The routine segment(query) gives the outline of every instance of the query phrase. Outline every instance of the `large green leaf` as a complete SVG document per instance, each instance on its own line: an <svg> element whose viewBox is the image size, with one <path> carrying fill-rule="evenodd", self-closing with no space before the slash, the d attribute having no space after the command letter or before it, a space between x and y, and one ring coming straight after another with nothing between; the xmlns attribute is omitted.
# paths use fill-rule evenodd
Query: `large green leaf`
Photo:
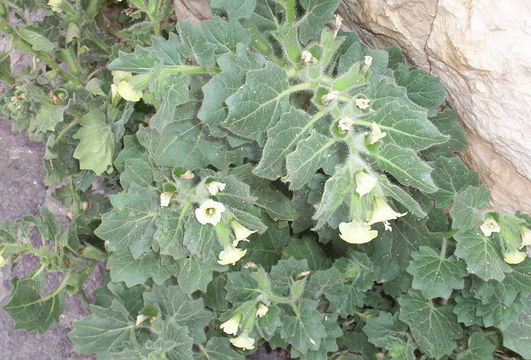
<svg viewBox="0 0 531 360"><path fill-rule="evenodd" d="M447 158L441 157L432 163L433 171L432 176L438 189L435 193L429 195L429 197L435 200L436 207L443 208L450 207L458 193L463 190L468 186L479 186L479 177L478 173L468 169L461 159L457 157Z"/></svg>
<svg viewBox="0 0 531 360"><path fill-rule="evenodd" d="M445 135L451 136L450 140L442 144L435 145L423 151L423 155L430 160L434 160L441 156L446 156L448 157L465 150L468 144L466 137L457 120L456 112L452 109L448 108L442 112L431 118L430 121Z"/></svg>
<svg viewBox="0 0 531 360"><path fill-rule="evenodd" d="M236 2L232 0L213 0L209 2L211 7L221 9L225 11L230 19L246 19L250 18L253 13L256 6L256 0L244 0Z"/></svg>
<svg viewBox="0 0 531 360"><path fill-rule="evenodd" d="M418 151L426 148L434 144L438 144L446 142L449 138L445 136L428 120L424 111L417 110L406 104L402 104L397 101L393 101L386 104L363 119L363 123L368 125L374 122L380 125L380 128L387 133L383 140L384 143L392 143L404 148L409 148Z"/></svg>
<svg viewBox="0 0 531 360"><path fill-rule="evenodd" d="M227 53L234 52L238 43L249 44L250 38L248 33L239 22L235 20L229 21L222 20L221 18L216 18L202 22L200 26L194 26L189 20L178 21L177 28L180 38L180 42L178 49L182 55L187 58L195 58L198 64L208 67L215 65L217 56Z"/></svg>
<svg viewBox="0 0 531 360"><path fill-rule="evenodd" d="M15 322L14 329L23 329L27 331L32 331L36 330L39 333L43 333L51 326L57 323L59 316L63 313L65 292L61 291L44 297L40 297L40 289L36 280L31 278L25 279L14 278L12 282L13 288L10 299L7 304L3 305L3 308Z"/></svg>
<svg viewBox="0 0 531 360"><path fill-rule="evenodd" d="M493 279L501 282L505 277L505 273L511 272L511 267L503 261L501 253L500 242L495 236L491 237L485 237L478 229L474 229L461 233L457 233L454 237L457 243L455 255L465 260L468 271L478 276L486 281Z"/></svg>
<svg viewBox="0 0 531 360"><path fill-rule="evenodd" d="M202 360L244 360L244 356L235 351L229 342L227 338L218 337L210 338L198 358Z"/></svg>
<svg viewBox="0 0 531 360"><path fill-rule="evenodd" d="M459 192L455 197L453 206L450 211L453 220L452 227L461 231L465 231L474 228L478 220L481 213L479 209L485 207L488 203L490 191L483 185L479 186L468 185L465 189Z"/></svg>
<svg viewBox="0 0 531 360"><path fill-rule="evenodd" d="M450 355L457 345L455 340L460 339L462 335L462 331L452 310L452 306L447 305L443 306L435 306L431 300L427 300L417 293L412 292L399 298L400 310L399 319L405 322L410 328L414 339L425 354L438 360L446 355Z"/></svg>
<svg viewBox="0 0 531 360"><path fill-rule="evenodd" d="M464 263L453 255L447 258L436 252L433 248L422 246L418 251L412 254L412 260L406 271L414 276L412 287L421 291L426 298L434 298L436 297L449 298L453 289L462 289L464 286L464 278L467 274Z"/></svg>
<svg viewBox="0 0 531 360"><path fill-rule="evenodd" d="M395 71L395 79L399 85L406 87L410 99L419 105L429 110L430 117L436 114L435 109L444 102L445 90L439 79L425 73L422 69L413 67L407 67L406 65L400 64Z"/></svg>
<svg viewBox="0 0 531 360"><path fill-rule="evenodd" d="M377 346L388 350L393 359L402 360L416 360L414 352L415 348L406 332L406 327L403 323L399 322L397 316L389 313L381 313L375 318L371 318L367 320L365 325L363 328L363 332L367 335L370 342Z"/></svg>
<svg viewBox="0 0 531 360"><path fill-rule="evenodd" d="M109 257L107 264L112 281L117 282L124 281L128 287L143 284L147 279L152 278L154 282L160 285L172 276L177 276L178 272L178 267L175 261L168 257L164 256L159 256L153 252L145 254L136 259L131 254L129 250L125 248L112 253Z"/></svg>
<svg viewBox="0 0 531 360"><path fill-rule="evenodd" d="M286 159L287 175L281 179L285 182L290 182L290 190L297 190L304 186L324 163L327 159L328 154L328 150L336 141L325 136L312 129L309 137L299 142L295 151L289 154Z"/></svg>
<svg viewBox="0 0 531 360"><path fill-rule="evenodd" d="M281 337L290 344L299 352L303 354L310 350L319 350L321 339L326 336L326 330L323 324L323 319L324 315L317 310L318 302L304 298L297 306L295 314L282 317Z"/></svg>
<svg viewBox="0 0 531 360"><path fill-rule="evenodd" d="M530 296L527 296L526 304L519 314L518 319L505 330L503 332L503 342L504 346L518 353L524 358L531 358L531 305Z"/></svg>
<svg viewBox="0 0 531 360"><path fill-rule="evenodd" d="M77 159L80 161L80 168L93 171L98 175L102 174L111 165L115 147L113 135L111 128L106 122L105 115L101 111L94 110L81 117L80 121L81 127L73 137L80 140L73 155Z"/></svg>
<svg viewBox="0 0 531 360"><path fill-rule="evenodd" d="M354 192L353 185L355 182L354 177L354 173L349 166L337 167L333 176L329 178L325 184L324 190L321 201L316 208L316 211L313 217L317 222L314 228L318 229L325 225L334 214L337 209L342 205L345 200L345 197L350 193L352 197Z"/></svg>
<svg viewBox="0 0 531 360"><path fill-rule="evenodd" d="M486 336L479 332L471 335L468 341L468 349L462 353L458 354L456 360L492 360L494 351L495 345L490 342Z"/></svg>
<svg viewBox="0 0 531 360"><path fill-rule="evenodd" d="M208 83L202 87L204 98L197 117L209 127L211 135L217 137L223 137L227 135L226 131L220 127L221 123L227 118L227 108L225 101L228 97L237 92L240 87L244 84L246 75L250 70L254 70L262 67L265 61L263 57L253 52L249 52L247 47L242 44L238 44L235 54L227 54L220 56L217 60L222 72L212 77Z"/></svg>
<svg viewBox="0 0 531 360"><path fill-rule="evenodd" d="M279 121L271 128L267 130L267 141L264 147L260 161L253 171L255 175L272 180L274 180L286 174L285 162L287 157L295 148L307 129L307 125L310 119L309 115L305 112L298 109L292 108L291 111L282 114Z"/></svg>
<svg viewBox="0 0 531 360"><path fill-rule="evenodd" d="M95 234L102 239L108 241L108 250L115 251L122 249L129 249L134 259L136 259L149 250L153 240L153 236L156 230L155 223L160 207L159 202L159 198L155 192L150 191L135 184L133 184L128 191L111 196L111 202L113 206L113 210L103 215L101 225L95 230Z"/></svg>
<svg viewBox="0 0 531 360"><path fill-rule="evenodd" d="M74 343L74 350L79 353L86 354L97 353L118 348L122 345L131 342L136 344L135 327L136 329L135 321L130 315L126 308L117 300L113 300L111 305L107 308L94 305L90 306L90 315L74 323L74 329L70 332L69 337Z"/></svg>
<svg viewBox="0 0 531 360"><path fill-rule="evenodd" d="M427 193L432 193L438 190L431 176L432 168L420 159L412 149L405 149L394 144L387 144L380 149L379 153L374 155L378 161L379 166L384 170L387 171L397 179L403 185L415 187Z"/></svg>
<svg viewBox="0 0 531 360"><path fill-rule="evenodd" d="M309 41L318 39L324 25L332 19L333 12L336 10L339 4L339 0L301 0L300 5L304 8L305 13L298 23L299 31L299 40L306 45Z"/></svg>
<svg viewBox="0 0 531 360"><path fill-rule="evenodd" d="M213 165L220 169L224 168L243 155L229 152L222 142L217 139L210 137L200 122L193 120L184 120L170 123L161 131L158 139L154 138L154 157L157 164L162 166L173 167L181 167L187 169L198 169L209 165Z"/></svg>
<svg viewBox="0 0 531 360"><path fill-rule="evenodd" d="M221 124L226 128L235 134L242 137L256 140L259 144L263 145L265 141L265 132L270 128L272 124L276 123L282 114L288 111L290 105L288 104L289 91L285 91L289 88L288 77L284 70L269 61L265 68L250 71L247 75L245 84L234 94L225 100L229 110L228 118Z"/></svg>

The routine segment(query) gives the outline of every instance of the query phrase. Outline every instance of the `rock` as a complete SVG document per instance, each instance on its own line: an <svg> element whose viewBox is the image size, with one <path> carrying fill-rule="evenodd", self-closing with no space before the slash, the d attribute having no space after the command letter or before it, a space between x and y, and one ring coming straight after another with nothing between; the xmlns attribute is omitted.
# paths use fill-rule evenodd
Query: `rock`
<svg viewBox="0 0 531 360"><path fill-rule="evenodd" d="M410 62L441 78L447 89L449 101L459 114L469 139L470 147L463 157L468 164L478 171L491 191L491 203L494 208L511 213L518 209L531 213L531 185L531 107L531 47L531 3L527 0L415 0L343 0L340 10L347 23L370 45L381 47L393 44L402 48Z"/></svg>

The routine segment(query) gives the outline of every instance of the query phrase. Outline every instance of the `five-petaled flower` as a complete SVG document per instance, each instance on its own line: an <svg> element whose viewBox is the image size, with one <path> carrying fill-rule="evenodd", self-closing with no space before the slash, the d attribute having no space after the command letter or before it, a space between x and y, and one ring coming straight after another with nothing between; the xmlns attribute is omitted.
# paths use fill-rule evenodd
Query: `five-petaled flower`
<svg viewBox="0 0 531 360"><path fill-rule="evenodd" d="M339 224L340 238L345 241L352 244L363 244L369 242L378 236L378 230L372 230L369 224L354 220L348 223L343 222Z"/></svg>
<svg viewBox="0 0 531 360"><path fill-rule="evenodd" d="M220 325L220 329L224 331L227 334L232 335L236 335L238 331L239 326L242 316L241 314L237 314L231 318Z"/></svg>
<svg viewBox="0 0 531 360"><path fill-rule="evenodd" d="M222 203L209 199L199 206L195 211L195 216L199 223L203 225L210 224L216 226L221 220L222 214L226 209Z"/></svg>
<svg viewBox="0 0 531 360"><path fill-rule="evenodd" d="M254 345L255 341L253 338L249 337L248 333L244 330L238 337L230 339L230 342L236 347L248 350L250 350L254 349Z"/></svg>

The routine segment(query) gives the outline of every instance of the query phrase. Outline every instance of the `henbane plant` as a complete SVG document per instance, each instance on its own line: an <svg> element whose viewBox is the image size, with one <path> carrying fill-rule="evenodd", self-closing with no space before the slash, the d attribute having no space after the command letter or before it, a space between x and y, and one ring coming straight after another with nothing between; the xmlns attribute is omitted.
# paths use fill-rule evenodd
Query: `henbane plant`
<svg viewBox="0 0 531 360"><path fill-rule="evenodd" d="M70 336L78 353L96 353L99 359L242 359L264 342L288 350L294 359L493 359L495 352L530 357L529 334L530 263L524 248L531 243L530 218L522 213L514 216L484 210L490 193L456 155L467 146L454 112L445 105L444 90L439 80L414 67L408 67L397 49L371 50L353 33L342 31L337 0L248 0L239 2L211 0L217 16L198 25L181 20L174 31L156 32L150 43L122 52L102 70L100 96L98 106L84 109L76 121L74 157L91 184L100 174L107 182L118 183L120 192L110 195L110 204L80 194L85 205L75 207L76 235L62 232L51 216L21 220L18 228L6 223L2 229L2 259L13 259L25 252L45 253L47 245L35 250L19 240L22 228L26 237L32 225L53 245L70 252L75 266L69 266L63 285L41 298L39 276L15 280L12 297L4 307L20 329L44 331L58 319L66 292L76 293L96 261L106 260L108 283L96 292L87 317L76 322ZM150 2L130 1L133 7L149 9Z"/></svg>

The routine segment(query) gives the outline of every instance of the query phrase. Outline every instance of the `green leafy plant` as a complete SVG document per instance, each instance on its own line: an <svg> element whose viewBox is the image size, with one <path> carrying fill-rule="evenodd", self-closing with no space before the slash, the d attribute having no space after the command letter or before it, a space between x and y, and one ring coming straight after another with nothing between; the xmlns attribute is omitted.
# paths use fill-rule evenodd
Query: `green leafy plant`
<svg viewBox="0 0 531 360"><path fill-rule="evenodd" d="M497 354L530 357L529 334L530 263L523 248L531 243L530 218L522 213L512 216L484 210L490 193L456 155L467 146L453 110L444 107L444 89L438 79L405 64L398 49L371 50L355 34L341 31L341 17L333 15L339 0L270 0L234 2L214 0L210 3L219 16L195 26L186 20L178 22L174 33L156 1L130 1L150 22L154 38L131 41L135 51L113 44L106 70L94 65L98 75L72 79L59 72L48 78L68 86L82 86L87 97L71 96L67 107L32 98L23 110L35 117L28 131L48 136L49 162L64 156L63 163L46 169L51 182L69 181L56 191L56 197L71 205L72 221L64 231L45 209L43 219L23 218L16 226L5 222L1 228L3 260L13 260L27 252L41 256L42 267L24 279L15 279L13 294L4 308L14 318L16 328L45 331L61 314L64 294L77 292L97 261L106 260L108 275L106 286L96 291L87 317L76 322L70 336L78 353L96 353L99 359L241 359L264 342L288 350L294 359L491 359ZM42 295L44 270L65 272L64 282L50 294ZM109 201L91 191L97 180L114 190ZM68 134L70 153L53 152L53 145ZM27 245L32 229L42 234L41 246ZM57 114L73 117L67 125Z"/></svg>

